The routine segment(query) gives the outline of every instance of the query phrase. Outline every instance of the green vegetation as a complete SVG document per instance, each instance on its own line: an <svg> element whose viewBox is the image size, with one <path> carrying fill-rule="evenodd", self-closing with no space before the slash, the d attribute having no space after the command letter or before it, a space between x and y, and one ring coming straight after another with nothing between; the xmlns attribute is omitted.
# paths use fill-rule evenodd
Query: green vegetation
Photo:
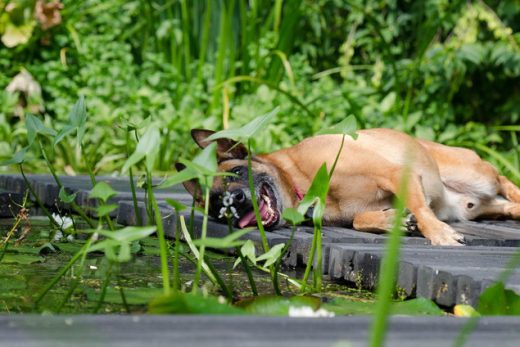
<svg viewBox="0 0 520 347"><path fill-rule="evenodd" d="M321 271L321 221L333 168L321 167L299 208L286 210L283 217L295 227L303 221L311 206L314 234L309 263L301 280L284 272L280 263L290 244L268 247L252 187L251 194L261 238L261 255L252 242L239 239L250 230L234 231L230 224L228 236L220 239L207 238L208 195L217 170L215 145L210 145L195 156L195 146L188 148L191 127L223 129L211 138L230 137L248 146L250 174L251 154L292 144L304 137L320 132L348 135L360 127L392 127L438 142L474 148L516 182L520 182L518 139L520 111L520 7L515 1L488 2L446 1L335 1L157 0L11 1L0 0L0 154L4 170L50 172L60 188L59 201L67 206L70 223L57 219L38 201L52 228L29 252L16 252L15 229L29 222L26 214L20 213L0 244L1 264L38 264L63 244L55 242L58 234L82 238L69 248L66 260L27 299L34 311L62 311L78 292L94 302L88 311L97 312L111 302L130 312L132 305L148 304L149 313L291 314L291 309L311 308L312 314L374 313L371 341L374 346L383 342L389 313L443 314L431 301L420 300L395 304L395 275L400 246L399 219L395 224L380 271L377 304L337 299L322 305L316 298L324 289ZM161 214L155 198L151 175L173 170L174 162L181 162L185 169L165 177L161 188L196 179L205 198L201 236L195 240L192 227L178 214L184 206L170 199L178 220L175 241L165 240ZM121 228L113 223L109 213L117 207L108 202L114 192L110 186L95 179L102 172L128 174L137 211L133 173L142 172L149 225ZM122 282L121 271L150 241L153 232L159 237L153 251L160 259L161 283L144 292ZM477 311L461 306L460 311L478 318L479 314L518 314L520 297L497 283L484 292ZM235 291L227 273L219 270L206 247L236 250L235 267L242 263L253 299ZM60 182L59 174L85 173L90 176L97 205L93 214L83 210ZM103 258L104 266L94 288L85 285L89 274L87 266L93 257ZM184 260L192 267L194 280L187 286L181 277ZM258 284L258 273L268 273L273 296ZM500 280L505 281L520 260L520 252ZM207 284L227 300L205 295ZM280 279L285 281L288 298L281 297ZM27 283L13 282L14 289L25 289ZM396 210L404 210L404 201L397 199Z"/></svg>
<svg viewBox="0 0 520 347"><path fill-rule="evenodd" d="M496 163L518 182L520 175L517 147L520 115L520 6L514 1L423 1L419 2L369 1L249 1L245 0L187 1L66 0L48 12L58 16L38 17L34 0L4 1L0 2L0 121L0 157L8 158L26 145L24 123L28 113L34 114L54 129L63 129L72 105L80 94L86 97L91 119L84 153L79 153L71 141L63 141L47 152L59 171L86 172L87 161L94 163L94 173L120 171L125 161L127 128L143 131L143 118L157 124L161 135L158 158L153 170L173 170L172 163L193 154L196 146L187 147L190 127L203 127L216 129L245 124L256 116L280 106L279 114L255 144L260 152L289 145L351 115L355 116L361 127L390 127L449 144L471 147ZM42 166L33 161L30 170L41 170ZM25 91L21 98L12 90ZM11 82L22 72L16 86Z"/></svg>

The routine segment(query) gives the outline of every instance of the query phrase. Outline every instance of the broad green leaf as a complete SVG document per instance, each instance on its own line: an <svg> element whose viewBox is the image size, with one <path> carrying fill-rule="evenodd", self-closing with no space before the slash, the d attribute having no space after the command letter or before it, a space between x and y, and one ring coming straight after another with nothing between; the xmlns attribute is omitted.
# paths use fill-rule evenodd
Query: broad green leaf
<svg viewBox="0 0 520 347"><path fill-rule="evenodd" d="M287 298L280 296L261 296L246 300L238 303L239 307L243 307L246 312L257 315L268 316L288 316L290 307L309 307L314 311L318 309L320 305L320 300L318 297L304 296L294 296Z"/></svg>
<svg viewBox="0 0 520 347"><path fill-rule="evenodd" d="M256 260L257 262L261 261L266 260L264 267L268 267L275 263L280 257L285 244L278 244L274 246L269 250L269 251L259 256Z"/></svg>
<svg viewBox="0 0 520 347"><path fill-rule="evenodd" d="M21 164L24 162L26 154L29 148L30 147L25 147L13 155L11 159L6 160L0 163L0 166L4 166L17 164Z"/></svg>
<svg viewBox="0 0 520 347"><path fill-rule="evenodd" d="M300 203L297 210L300 214L304 215L311 206L316 205L318 201L325 207L326 197L328 192L329 186L329 176L325 162L320 168L316 174L313 180L309 189Z"/></svg>
<svg viewBox="0 0 520 347"><path fill-rule="evenodd" d="M76 196L76 193L68 194L65 189L66 188L62 186L60 189L59 194L59 196L58 196L60 200L61 201L65 203L69 203L73 202Z"/></svg>
<svg viewBox="0 0 520 347"><path fill-rule="evenodd" d="M240 251L244 257L245 257L255 264L256 264L256 249L254 244L252 240L247 240L245 244L241 247Z"/></svg>
<svg viewBox="0 0 520 347"><path fill-rule="evenodd" d="M217 171L218 166L216 152L217 143L211 143L193 159L192 163L197 165L207 170L207 172L213 173Z"/></svg>
<svg viewBox="0 0 520 347"><path fill-rule="evenodd" d="M244 310L232 306L226 303L222 303L217 297L211 296L203 296L196 294L178 292L169 296L165 296L157 297L149 303L149 308L148 313L155 314L209 314L230 315L245 314Z"/></svg>
<svg viewBox="0 0 520 347"><path fill-rule="evenodd" d="M168 177L168 178L158 185L158 188L165 188L170 187L172 186L198 177L198 173L195 169L186 167L184 170L177 172L174 174Z"/></svg>
<svg viewBox="0 0 520 347"><path fill-rule="evenodd" d="M46 136L54 136L57 134L53 129L47 128L39 118L33 115L29 114L26 118L26 126L29 145L33 143L36 138L37 134L40 134Z"/></svg>
<svg viewBox="0 0 520 347"><path fill-rule="evenodd" d="M273 119L279 111L279 107L277 107L270 112L264 115L257 117L247 124L237 129L229 129L220 131L215 133L208 137L208 140L211 141L223 138L227 138L232 139L236 141L240 141L247 142L247 140L254 138L260 131L264 130L267 126Z"/></svg>
<svg viewBox="0 0 520 347"><path fill-rule="evenodd" d="M154 233L157 227L153 226L149 226L143 227L129 226L116 231L98 230L85 230L86 233L92 232L96 232L105 237L121 242L131 242L139 240L144 238Z"/></svg>
<svg viewBox="0 0 520 347"><path fill-rule="evenodd" d="M173 199L167 198L166 197L165 201L178 212L185 210L187 207L183 204Z"/></svg>
<svg viewBox="0 0 520 347"><path fill-rule="evenodd" d="M357 122L355 117L351 115L346 118L345 119L329 128L323 129L316 134L341 134L348 135L355 139L357 138Z"/></svg>
<svg viewBox="0 0 520 347"><path fill-rule="evenodd" d="M302 223L305 219L304 215L301 214L297 209L293 208L287 208L283 210L282 217L285 220L289 222L293 225L297 225Z"/></svg>
<svg viewBox="0 0 520 347"><path fill-rule="evenodd" d="M110 213L118 208L118 205L116 204L105 204L107 205L98 206L96 209L96 214L98 217L102 217L110 214Z"/></svg>
<svg viewBox="0 0 520 347"><path fill-rule="evenodd" d="M28 265L34 263L42 262L46 259L45 258L28 254L15 254L5 253L1 261L1 263L8 264L6 263Z"/></svg>
<svg viewBox="0 0 520 347"><path fill-rule="evenodd" d="M222 238L205 238L204 240L200 239L194 240L193 244L197 246L202 246L214 248L218 249L235 247L243 245L247 241L239 240L239 238L250 232L254 230L254 228L245 228L234 232Z"/></svg>
<svg viewBox="0 0 520 347"><path fill-rule="evenodd" d="M425 315L442 316L446 313L436 305L433 301L422 298L418 298L401 302L393 302L390 307L391 314L398 315ZM346 315L363 314L361 315L373 314L376 308L373 302L365 302L355 301L341 298L337 298L321 305L322 308L340 315Z"/></svg>
<svg viewBox="0 0 520 347"><path fill-rule="evenodd" d="M107 202L109 198L113 197L113 196L117 195L117 192L112 189L110 185L105 182L98 182L89 193L90 198L96 198L102 200L103 202Z"/></svg>
<svg viewBox="0 0 520 347"><path fill-rule="evenodd" d="M81 96L75 104L69 116L69 123L59 132L54 141L54 146L58 143L67 135L76 130L77 130L77 141L78 145L80 145L85 132L86 118L86 108L84 100L84 96Z"/></svg>
<svg viewBox="0 0 520 347"><path fill-rule="evenodd" d="M124 290L125 300L127 304L132 305L145 305L151 300L161 295L164 289L160 288L151 288L143 287L131 288L125 287ZM105 295L103 302L107 303L118 304L123 304L123 303L119 289L111 287L107 287ZM100 291L89 287L85 287L84 291L87 296L87 299L92 302L99 301Z"/></svg>
<svg viewBox="0 0 520 347"><path fill-rule="evenodd" d="M478 312L483 315L520 315L520 296L512 290L506 288L502 282L497 282L486 289L481 295L479 299L479 303L477 309Z"/></svg>
<svg viewBox="0 0 520 347"><path fill-rule="evenodd" d="M132 166L136 164L146 157L146 166L149 171L151 171L160 147L160 133L156 125L151 125L143 135L140 139L135 151L127 160L123 166L122 172L126 172Z"/></svg>

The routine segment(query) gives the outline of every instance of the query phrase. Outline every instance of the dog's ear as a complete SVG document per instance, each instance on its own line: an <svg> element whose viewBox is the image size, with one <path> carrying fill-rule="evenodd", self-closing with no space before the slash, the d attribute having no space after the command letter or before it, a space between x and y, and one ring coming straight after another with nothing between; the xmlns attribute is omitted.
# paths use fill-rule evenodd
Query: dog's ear
<svg viewBox="0 0 520 347"><path fill-rule="evenodd" d="M188 181L183 182L183 184L185 188L192 196L195 201L196 206L202 206L204 203L203 198L202 189L197 179L196 178ZM176 163L175 166L176 170L180 172L186 168L186 166L180 163Z"/></svg>
<svg viewBox="0 0 520 347"><path fill-rule="evenodd" d="M217 153L218 163L224 160L233 159L245 159L248 153L246 148L243 144L230 139L225 138L221 138L216 140L217 144ZM209 145L212 141L207 140L208 137L215 133L215 132L211 130L201 129L192 129L191 133L192 137L199 147L203 149Z"/></svg>

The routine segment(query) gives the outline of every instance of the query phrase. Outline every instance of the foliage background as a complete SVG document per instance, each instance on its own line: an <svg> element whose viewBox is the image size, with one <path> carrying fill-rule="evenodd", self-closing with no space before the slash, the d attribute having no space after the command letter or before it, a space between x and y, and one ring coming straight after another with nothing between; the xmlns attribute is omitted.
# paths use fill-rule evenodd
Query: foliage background
<svg viewBox="0 0 520 347"><path fill-rule="evenodd" d="M498 1L469 1L427 0L423 1L261 0L70 0L56 1L28 0L0 1L0 158L6 159L26 144L24 118L28 112L36 113L48 125L60 131L79 95L85 95L89 114L85 147L98 173L119 171L126 158L125 132L129 124L139 127L144 119L160 124L161 133L161 154L155 170L172 170L174 162L181 156L190 157L195 150L188 131L196 126L217 129L242 124L280 104L281 108L276 120L257 142L257 150L266 151L290 145L328 125L354 114L361 127L389 127L403 130L414 135L448 144L474 148L520 181L518 139L520 112L520 3L514 0ZM84 161L73 142L62 141L55 149L53 161L68 173L85 171ZM22 70L28 71L41 87L41 94L23 95L5 90L13 79ZM48 29L36 14L37 2L57 4L60 22ZM7 38L14 31L20 42L13 46ZM40 170L38 163L33 162L32 171Z"/></svg>

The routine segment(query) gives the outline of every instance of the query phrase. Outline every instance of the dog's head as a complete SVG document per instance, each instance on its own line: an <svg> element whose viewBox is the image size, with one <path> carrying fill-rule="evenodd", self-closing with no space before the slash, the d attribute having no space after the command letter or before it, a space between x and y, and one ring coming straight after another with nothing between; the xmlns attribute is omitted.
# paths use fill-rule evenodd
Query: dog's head
<svg viewBox="0 0 520 347"><path fill-rule="evenodd" d="M210 191L209 214L219 221L225 222L230 218L235 226L242 228L256 225L256 221L248 181L248 163L247 159L248 153L245 146L230 139L217 139L217 152L218 170L222 172L230 172L233 176L219 176L215 177L213 186ZM284 208L294 206L296 202L294 196L289 189L288 180L275 164L261 156L252 158L252 169L254 190L263 224L266 229L271 229L283 223L281 215ZM204 199L199 183L195 179L184 183L185 188L194 198L198 206L204 206ZM201 129L192 129L192 136L195 142L203 149L211 143L206 138L215 132ZM176 164L177 170L181 170L184 166Z"/></svg>

